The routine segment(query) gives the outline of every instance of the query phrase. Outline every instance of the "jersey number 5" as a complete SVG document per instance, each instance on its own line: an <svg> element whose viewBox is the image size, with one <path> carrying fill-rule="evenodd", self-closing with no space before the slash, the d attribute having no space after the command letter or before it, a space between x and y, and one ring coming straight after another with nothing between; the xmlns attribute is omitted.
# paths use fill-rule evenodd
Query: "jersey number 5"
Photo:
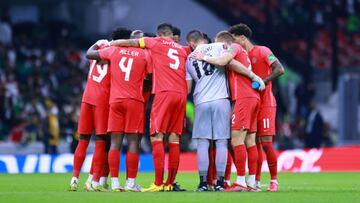
<svg viewBox="0 0 360 203"><path fill-rule="evenodd" d="M99 83L103 80L107 73L108 69L108 64L99 65L96 60L94 60L91 65L90 68L89 74L88 78L90 79L90 78L96 82ZM92 75L93 70L95 66L96 65L97 72L100 74L98 76Z"/></svg>
<svg viewBox="0 0 360 203"><path fill-rule="evenodd" d="M124 79L125 81L129 81L130 74L132 67L133 62L133 58L122 57L119 63L119 68L120 66L121 71L125 73L125 77ZM125 63L128 58L128 62L126 66L125 67Z"/></svg>
<svg viewBox="0 0 360 203"><path fill-rule="evenodd" d="M180 64L180 60L178 56L178 51L175 49L170 48L168 51L168 57L174 60L174 63L169 63L170 68L175 69L173 70L177 70L178 69Z"/></svg>

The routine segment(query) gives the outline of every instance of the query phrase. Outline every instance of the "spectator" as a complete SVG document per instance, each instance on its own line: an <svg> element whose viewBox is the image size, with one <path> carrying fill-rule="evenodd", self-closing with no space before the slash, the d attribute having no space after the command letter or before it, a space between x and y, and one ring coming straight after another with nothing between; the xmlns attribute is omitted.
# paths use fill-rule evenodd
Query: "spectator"
<svg viewBox="0 0 360 203"><path fill-rule="evenodd" d="M322 116L319 111L316 107L315 103L312 100L309 105L310 112L306 120L305 129L305 147L308 148L320 148L324 138L324 122Z"/></svg>

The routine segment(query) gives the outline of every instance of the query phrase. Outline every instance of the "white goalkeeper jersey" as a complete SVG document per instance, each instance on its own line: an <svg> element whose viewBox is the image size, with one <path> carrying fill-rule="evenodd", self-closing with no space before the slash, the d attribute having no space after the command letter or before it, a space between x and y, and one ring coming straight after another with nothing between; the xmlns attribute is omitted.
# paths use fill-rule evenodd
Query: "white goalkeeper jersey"
<svg viewBox="0 0 360 203"><path fill-rule="evenodd" d="M194 96L194 104L195 106L202 103L211 101L219 99L229 98L228 86L227 82L226 71L225 67L217 67L204 61L200 61L192 58L189 56L186 62L186 80L192 80L196 82L193 98ZM209 44L201 44L194 50L203 52L207 56L221 56L225 49L223 43L213 43Z"/></svg>

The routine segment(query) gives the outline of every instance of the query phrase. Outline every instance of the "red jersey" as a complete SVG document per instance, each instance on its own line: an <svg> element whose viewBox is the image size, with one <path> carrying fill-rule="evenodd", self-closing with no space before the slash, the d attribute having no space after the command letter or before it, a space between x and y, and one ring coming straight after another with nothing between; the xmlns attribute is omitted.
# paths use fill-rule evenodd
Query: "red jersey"
<svg viewBox="0 0 360 203"><path fill-rule="evenodd" d="M109 65L107 64L100 64L95 60L90 60L90 69L88 75L87 83L83 94L82 102L97 106L104 106L108 105L109 98L110 92L110 75L108 74L109 70Z"/></svg>
<svg viewBox="0 0 360 203"><path fill-rule="evenodd" d="M102 60L106 60L110 61L110 73L111 80L110 97L109 104L114 103L122 99L132 99L144 102L143 94L143 82L146 75L151 67L151 60L148 52L145 50L137 48L125 47L118 47L112 46L98 51Z"/></svg>
<svg viewBox="0 0 360 203"><path fill-rule="evenodd" d="M278 60L269 48L264 46L254 46L249 52L249 57L251 61L253 72L259 76L259 77L264 78L270 74L271 74L272 70L271 65L272 63ZM265 90L260 92L261 102L261 106L268 106L272 107L276 106L276 100L273 94L272 89L272 83L270 80L266 85L266 86Z"/></svg>
<svg viewBox="0 0 360 203"><path fill-rule="evenodd" d="M245 98L252 97L259 98L259 93L255 90L252 88L251 83L252 83L251 79L243 75L239 74L234 71L230 69L228 69L228 77L230 89L232 100L235 100L241 98ZM246 67L251 70L251 64L247 53L245 49L244 49L239 45L234 43L228 48L227 52L233 55L235 60L239 61L241 63Z"/></svg>
<svg viewBox="0 0 360 203"><path fill-rule="evenodd" d="M153 64L153 70L152 74L153 80L152 86L153 85L152 93L157 94L155 93L167 91L176 92L184 94L187 94L187 87L185 77L185 63L187 55L183 47L169 38L165 38L161 37L151 38L146 37L140 39L139 43L142 48L146 48L150 50Z"/></svg>
<svg viewBox="0 0 360 203"><path fill-rule="evenodd" d="M187 55L187 56L191 54L192 52L189 46L183 46L183 48L185 51Z"/></svg>

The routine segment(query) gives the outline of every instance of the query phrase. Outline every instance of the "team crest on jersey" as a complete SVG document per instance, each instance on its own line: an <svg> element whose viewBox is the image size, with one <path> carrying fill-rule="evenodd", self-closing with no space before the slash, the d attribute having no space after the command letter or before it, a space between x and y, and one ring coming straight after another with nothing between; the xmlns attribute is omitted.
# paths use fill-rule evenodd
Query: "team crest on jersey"
<svg viewBox="0 0 360 203"><path fill-rule="evenodd" d="M251 63L253 63L253 64L257 62L257 58L256 57L252 57L251 59Z"/></svg>

